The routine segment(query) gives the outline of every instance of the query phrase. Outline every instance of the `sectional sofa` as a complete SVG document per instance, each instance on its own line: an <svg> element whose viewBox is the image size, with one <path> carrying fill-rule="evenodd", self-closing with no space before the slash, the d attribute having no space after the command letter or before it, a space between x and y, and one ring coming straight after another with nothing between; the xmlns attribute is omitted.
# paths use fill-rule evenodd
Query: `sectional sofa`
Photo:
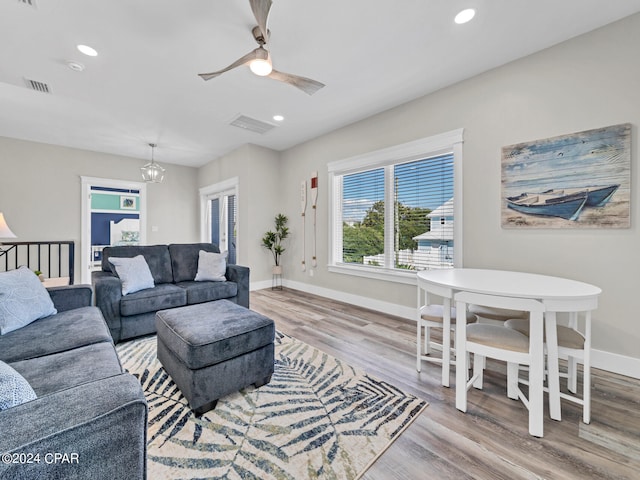
<svg viewBox="0 0 640 480"><path fill-rule="evenodd" d="M147 406L141 386L135 377L123 371L108 328L99 309L92 305L92 289L88 284L47 289L57 313L37 320L0 336L0 355L5 373L8 365L28 382L37 398L0 410L0 480L63 479L146 479L146 440ZM1 299L7 305L9 294Z"/></svg>

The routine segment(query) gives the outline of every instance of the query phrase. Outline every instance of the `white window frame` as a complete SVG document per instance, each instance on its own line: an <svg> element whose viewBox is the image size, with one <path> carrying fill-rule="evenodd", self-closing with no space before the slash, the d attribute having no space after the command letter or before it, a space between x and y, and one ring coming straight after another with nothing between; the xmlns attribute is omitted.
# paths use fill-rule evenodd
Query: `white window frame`
<svg viewBox="0 0 640 480"><path fill-rule="evenodd" d="M199 189L200 199L200 213L201 223L200 234L201 242L207 243L211 242L211 224L210 226L211 216L208 211L208 205L209 201L215 198L230 195L235 195L235 208L239 215L239 177L232 177L232 178ZM236 222L236 263L239 264L239 256L241 239L239 222ZM226 217L226 211L221 213L220 218ZM228 241L228 236L224 232L225 238L225 242ZM223 208L223 202L220 202L220 207ZM226 230L226 220L224 227Z"/></svg>
<svg viewBox="0 0 640 480"><path fill-rule="evenodd" d="M342 176L378 168L392 168L397 164L410 162L453 152L454 161L454 267L463 266L463 244L462 240L463 224L463 186L462 182L463 154L463 128L451 131L336 161L328 163L329 238L328 243L329 247L328 256L329 260L328 271L335 273L346 274L409 284L416 284L416 272L391 268L374 267L363 265L347 264L342 262L342 224L336 221L340 218L341 207ZM385 239L385 255L393 255L393 239ZM386 185L385 192L385 204L393 204L393 198L389 198L393 189ZM394 219L386 216L393 216L393 209L385 209L385 223ZM393 175L385 175L386 182L393 182ZM388 229L385 229L385 238L388 234Z"/></svg>

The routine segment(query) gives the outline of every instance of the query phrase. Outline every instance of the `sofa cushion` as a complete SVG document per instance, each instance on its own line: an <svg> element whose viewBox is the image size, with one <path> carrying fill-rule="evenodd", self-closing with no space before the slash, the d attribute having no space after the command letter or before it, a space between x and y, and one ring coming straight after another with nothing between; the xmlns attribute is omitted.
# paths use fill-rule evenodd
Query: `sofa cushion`
<svg viewBox="0 0 640 480"><path fill-rule="evenodd" d="M0 273L0 336L18 329L40 318L56 314L57 311L46 289L36 275L24 265L18 269Z"/></svg>
<svg viewBox="0 0 640 480"><path fill-rule="evenodd" d="M120 301L120 312L122 316L128 316L186 305L187 301L187 295L185 290L173 284L168 283L157 285L153 288L143 290L123 296Z"/></svg>
<svg viewBox="0 0 640 480"><path fill-rule="evenodd" d="M13 407L37 398L33 389L25 378L8 364L0 361L0 411Z"/></svg>
<svg viewBox="0 0 640 480"><path fill-rule="evenodd" d="M173 281L176 283L187 281L191 281L195 279L198 269L199 251L219 253L219 249L215 244L207 243L195 243L193 244L172 244L168 246L171 259L171 264L173 272Z"/></svg>
<svg viewBox="0 0 640 480"><path fill-rule="evenodd" d="M103 249L102 262L102 270L108 272L112 271L108 261L108 257L124 257L131 258L139 255L143 255L148 265L154 280L154 284L171 283L173 280L173 276L171 262L167 245L156 245L154 246L120 246L106 247Z"/></svg>
<svg viewBox="0 0 640 480"><path fill-rule="evenodd" d="M25 378L39 397L86 383L120 374L123 372L113 344L109 343L98 343L50 355L12 363L11 366Z"/></svg>
<svg viewBox="0 0 640 480"><path fill-rule="evenodd" d="M213 282L187 281L178 283L177 286L185 290L187 297L187 304L189 305L217 300L231 298L236 296L238 290L236 282Z"/></svg>
<svg viewBox="0 0 640 480"><path fill-rule="evenodd" d="M198 268L194 281L212 281L223 282L227 280L225 276L226 268L226 261L228 252L217 253L200 250L198 262Z"/></svg>
<svg viewBox="0 0 640 480"><path fill-rule="evenodd" d="M113 257L109 257L108 261L114 266L116 275L121 279L122 296L127 294L154 287L154 280L144 256L140 255L132 258Z"/></svg>
<svg viewBox="0 0 640 480"><path fill-rule="evenodd" d="M112 343L112 339L100 310L96 307L83 307L63 312L38 320L20 329L0 337L0 360L10 363L16 361L42 356L100 342Z"/></svg>

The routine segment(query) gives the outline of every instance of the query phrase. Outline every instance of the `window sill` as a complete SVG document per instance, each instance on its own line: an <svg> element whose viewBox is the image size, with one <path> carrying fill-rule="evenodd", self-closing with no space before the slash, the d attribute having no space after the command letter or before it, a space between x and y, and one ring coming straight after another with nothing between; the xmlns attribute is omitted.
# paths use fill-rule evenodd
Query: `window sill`
<svg viewBox="0 0 640 480"><path fill-rule="evenodd" d="M328 265L328 272L350 275L403 284L416 285L416 271L409 271L395 270L363 266L359 266L344 264Z"/></svg>

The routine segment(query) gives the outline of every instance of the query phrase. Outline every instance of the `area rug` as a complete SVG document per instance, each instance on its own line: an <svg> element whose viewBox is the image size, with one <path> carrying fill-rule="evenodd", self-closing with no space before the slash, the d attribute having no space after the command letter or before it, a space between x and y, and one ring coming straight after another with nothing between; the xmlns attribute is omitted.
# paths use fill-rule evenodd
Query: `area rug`
<svg viewBox="0 0 640 480"><path fill-rule="evenodd" d="M239 392L220 399L215 409L198 418L193 415L181 393L163 369L156 357L156 338L150 337L119 344L117 350L125 369L140 379L149 407L147 468L150 479L335 479L346 480L359 478L366 470L425 408L427 403L363 372L311 346L278 332L276 336L275 371L270 383L257 389L251 386Z"/></svg>

